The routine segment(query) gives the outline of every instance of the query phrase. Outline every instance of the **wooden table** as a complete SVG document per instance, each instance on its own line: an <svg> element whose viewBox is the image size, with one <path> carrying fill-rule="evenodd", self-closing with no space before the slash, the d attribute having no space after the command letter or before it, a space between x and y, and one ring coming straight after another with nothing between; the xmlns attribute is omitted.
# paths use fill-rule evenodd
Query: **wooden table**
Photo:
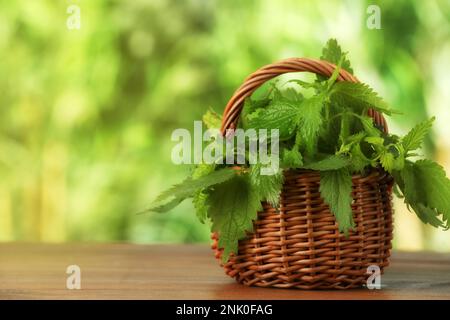
<svg viewBox="0 0 450 320"><path fill-rule="evenodd" d="M344 291L312 291L254 288L242 286L226 276L218 265L210 249L205 245L143 245L121 244L75 244L71 245L39 244L0 244L0 299L272 299L450 299L450 254L414 253L394 253L390 266L382 277L382 290L361 289ZM66 268L70 265L78 265L81 269L81 290L67 290L66 285Z"/></svg>

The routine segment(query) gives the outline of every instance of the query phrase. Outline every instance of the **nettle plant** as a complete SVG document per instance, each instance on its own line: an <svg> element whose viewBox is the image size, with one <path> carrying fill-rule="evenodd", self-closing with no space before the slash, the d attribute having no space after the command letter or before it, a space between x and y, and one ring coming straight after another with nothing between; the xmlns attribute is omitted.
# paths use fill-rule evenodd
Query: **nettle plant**
<svg viewBox="0 0 450 320"><path fill-rule="evenodd" d="M262 202L266 202L275 208L279 208L279 199L284 177L283 172L287 170L320 170L320 194L334 215L340 231L346 235L355 227L352 215L352 174L366 175L373 170L385 170L395 179L394 192L416 213L420 220L433 226L448 229L450 225L450 182L441 166L431 160L421 159L417 151L432 125L434 117L419 124L403 137L385 133L367 113L370 108L388 116L394 112L367 84L336 81L341 67L352 73L350 63L335 40L330 39L324 48L321 58L335 64L337 68L329 79L319 76L312 82L290 80L298 89L291 87L284 89L273 83L263 99L246 99L238 127L245 129L279 129L279 170L271 175L261 175L261 162L253 164L248 161L248 152L242 165L228 164L224 161L225 153L212 164L203 163L196 166L188 178L159 195L148 210L159 212L168 211L187 198L192 198L199 220L203 223L209 219L211 223L211 230L219 235L219 247L223 249L222 260L226 263L231 253L237 254L239 240L244 238L253 228L253 222L257 217L257 212L262 210ZM209 110L202 120L208 128L220 128L221 118ZM309 91L314 93L308 96L301 94Z"/></svg>

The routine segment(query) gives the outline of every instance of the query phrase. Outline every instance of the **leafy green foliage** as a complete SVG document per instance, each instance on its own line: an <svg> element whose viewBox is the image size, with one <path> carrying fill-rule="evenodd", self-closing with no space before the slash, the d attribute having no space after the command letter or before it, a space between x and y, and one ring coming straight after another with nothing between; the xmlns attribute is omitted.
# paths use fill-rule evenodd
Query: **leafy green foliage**
<svg viewBox="0 0 450 320"><path fill-rule="evenodd" d="M214 172L216 168L216 166L215 164L211 164L201 163L195 167L192 173L192 177L193 179L197 179L208 175Z"/></svg>
<svg viewBox="0 0 450 320"><path fill-rule="evenodd" d="M318 135L320 130L322 126L323 120L322 111L325 105L324 100L324 96L320 95L317 95L303 101L300 106L301 111L298 115L298 129L301 136L305 141L306 148L306 152L309 156L313 156L315 152L318 139Z"/></svg>
<svg viewBox="0 0 450 320"><path fill-rule="evenodd" d="M351 205L352 199L351 193L352 191L352 180L348 169L344 168L337 170L321 171L320 188L320 192L323 199L329 206L331 212L335 215L340 231L347 233L349 229L354 227Z"/></svg>
<svg viewBox="0 0 450 320"><path fill-rule="evenodd" d="M403 170L399 173L395 175L396 181L400 181L399 186L405 198L405 202L412 207L419 217L424 223L428 223L434 226L444 226L448 229L450 226L450 180L446 177L445 172L441 166L434 162L429 160L421 160L414 162L407 161ZM438 219L441 214L443 219Z"/></svg>
<svg viewBox="0 0 450 320"><path fill-rule="evenodd" d="M350 159L347 157L343 155L331 155L319 160L314 162L308 162L303 165L302 168L320 171L334 170L343 168L347 167L350 163Z"/></svg>
<svg viewBox="0 0 450 320"><path fill-rule="evenodd" d="M352 173L364 175L372 168L383 169L395 177L396 193L403 194L406 204L413 209L421 220L432 225L449 228L450 212L450 182L441 166L428 160L410 161L411 151L418 149L431 126L434 118L417 125L403 138L387 133L368 116L369 107L387 115L394 113L381 98L365 83L336 82L340 67L352 72L349 62L336 41L331 39L323 51L322 58L334 63L337 67L329 78L319 77L317 81L310 83L299 80L288 81L299 85L299 91L289 88L283 91L273 84L268 95L261 99L246 99L239 125L246 129L278 129L280 134L281 169L273 175L261 175L262 164L250 162L250 153L246 152L246 161L239 170L200 164L194 171L191 178L163 193L151 208L155 211L167 211L188 197L192 197L199 218L202 223L208 218L212 221L212 230L219 233L219 246L224 249L223 260L227 260L230 254L237 252L238 242L251 230L257 211L261 209L261 202L266 201L274 207L278 206L283 183L283 170L300 169L320 171L320 194L334 216L341 232L348 234L355 225L352 215ZM209 128L220 126L220 116L210 111L203 118ZM314 90L314 95L305 97L300 90Z"/></svg>
<svg viewBox="0 0 450 320"><path fill-rule="evenodd" d="M282 160L282 167L285 168L301 168L303 165L303 158L298 148L298 146L295 146L291 149L286 149L288 148L283 149Z"/></svg>
<svg viewBox="0 0 450 320"><path fill-rule="evenodd" d="M238 248L238 241L246 236L246 232L251 232L253 228L252 222L256 219L258 211L262 210L262 208L258 192L250 183L248 175L236 175L231 179L215 186L210 192L208 199L208 205L210 209L208 214L212 221L212 231L219 233L219 248L223 248L222 259L223 263L227 261L231 253L236 253Z"/></svg>
<svg viewBox="0 0 450 320"><path fill-rule="evenodd" d="M259 108L257 109L246 117L246 127L256 129L279 129L279 135L281 141L292 137L295 131L295 120L298 114L298 107L296 106L290 101L286 99L281 99L276 101L272 101L269 105L264 108Z"/></svg>
<svg viewBox="0 0 450 320"><path fill-rule="evenodd" d="M230 179L236 175L236 171L231 168L223 168L202 176L196 179L189 177L179 184L175 185L159 195L150 207L146 211L164 212L171 209L185 199L194 195L199 190L210 187L216 184L221 183Z"/></svg>
<svg viewBox="0 0 450 320"><path fill-rule="evenodd" d="M375 137L379 137L381 135L381 131L374 125L374 121L371 117L367 116L359 116L358 118L362 125L364 130L367 134L369 136Z"/></svg>
<svg viewBox="0 0 450 320"><path fill-rule="evenodd" d="M249 115L260 109L264 108L270 104L271 100L270 98L266 98L259 100L254 100L249 97L245 100L243 109L241 113L240 119L241 125L245 128L249 126L247 120Z"/></svg>
<svg viewBox="0 0 450 320"><path fill-rule="evenodd" d="M431 128L433 123L435 119L433 116L432 118L417 125L402 139L402 144L406 152L412 151L417 149L420 148L424 138Z"/></svg>
<svg viewBox="0 0 450 320"><path fill-rule="evenodd" d="M304 98L304 97L301 93L297 91L293 88L289 87L283 91L283 96L285 97L292 102L296 104L300 103ZM290 80L289 82L291 82Z"/></svg>
<svg viewBox="0 0 450 320"><path fill-rule="evenodd" d="M397 147L402 147L399 145L396 146L394 145L390 147L385 149L380 155L380 162L382 166L387 172L391 173L395 170L402 170L404 166L405 159L402 150L397 149Z"/></svg>
<svg viewBox="0 0 450 320"><path fill-rule="evenodd" d="M284 148L283 149L281 163L282 168L299 168L303 166L303 157L299 150L302 142L302 138L299 132L297 132L294 144L290 149L286 147Z"/></svg>
<svg viewBox="0 0 450 320"><path fill-rule="evenodd" d="M204 115L202 119L204 123L208 129L219 129L221 126L221 116L214 111L215 110L209 109Z"/></svg>
<svg viewBox="0 0 450 320"><path fill-rule="evenodd" d="M253 188L258 191L260 200L262 201L266 201L274 207L278 207L279 203L279 199L282 187L284 181L284 177L282 171L280 170L276 173L272 175L262 175L261 172L262 165L259 163L250 166L250 180Z"/></svg>
<svg viewBox="0 0 450 320"><path fill-rule="evenodd" d="M197 217L201 223L204 223L207 217L207 213L208 209L206 201L207 199L207 195L206 188L203 188L196 191L193 196L193 204L196 210ZM205 164L203 163L198 165L195 169L192 174L192 178L195 179L211 174L215 169L215 164Z"/></svg>
<svg viewBox="0 0 450 320"><path fill-rule="evenodd" d="M199 190L194 193L192 201L195 209L197 217L201 223L204 223L207 217L208 208L207 201L208 196L206 192L202 190Z"/></svg>
<svg viewBox="0 0 450 320"><path fill-rule="evenodd" d="M369 108L372 108L380 112L390 115L392 112L385 102L380 98L376 92L371 89L368 85L361 83L356 83L343 81L335 84L332 89L330 98L337 104L350 106L354 110L360 113L363 112Z"/></svg>
<svg viewBox="0 0 450 320"><path fill-rule="evenodd" d="M350 162L349 168L351 172L361 173L363 172L365 168L370 167L374 162L374 161L370 159L363 153L361 145L361 141L353 144L350 148L350 158L349 162Z"/></svg>
<svg viewBox="0 0 450 320"><path fill-rule="evenodd" d="M341 60L342 59L341 67L352 74L353 74L353 69L351 68L350 61L345 57L345 53L343 53L341 48L338 43L336 39L329 39L324 48L323 47L322 55L319 59L324 60L333 63L337 66Z"/></svg>

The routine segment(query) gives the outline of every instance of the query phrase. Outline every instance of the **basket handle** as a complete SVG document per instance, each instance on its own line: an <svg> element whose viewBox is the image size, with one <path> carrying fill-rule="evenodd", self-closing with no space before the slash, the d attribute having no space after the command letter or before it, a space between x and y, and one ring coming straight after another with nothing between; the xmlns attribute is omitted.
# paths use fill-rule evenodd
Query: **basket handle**
<svg viewBox="0 0 450 320"><path fill-rule="evenodd" d="M328 77L330 77L336 67L335 65L326 61L306 58L288 58L275 63L264 66L248 76L244 81L240 87L236 90L226 106L222 117L221 130L222 134L225 134L227 129L235 129L246 98L250 96L255 90L268 80L285 73L296 72L310 72ZM376 125L380 126L384 132L388 133L388 129L386 121L382 114L370 108L367 114L374 119ZM358 79L344 69L340 69L337 81L346 81L358 83Z"/></svg>

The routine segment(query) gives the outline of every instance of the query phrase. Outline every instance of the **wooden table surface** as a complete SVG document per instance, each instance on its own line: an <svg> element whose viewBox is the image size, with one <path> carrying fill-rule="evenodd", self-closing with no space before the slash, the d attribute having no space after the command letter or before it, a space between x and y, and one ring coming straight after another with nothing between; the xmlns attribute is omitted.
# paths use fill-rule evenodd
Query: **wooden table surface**
<svg viewBox="0 0 450 320"><path fill-rule="evenodd" d="M72 244L68 245L44 244L27 244L9 243L0 245L0 299L256 299L426 299L450 299L450 254L414 253L394 253L391 261L391 265L382 277L382 290L369 290L365 288L343 291L312 291L256 288L239 285L232 279L227 277L219 266L208 246L204 245L143 245L121 244ZM81 270L81 290L66 289L66 268L70 265L78 265Z"/></svg>

